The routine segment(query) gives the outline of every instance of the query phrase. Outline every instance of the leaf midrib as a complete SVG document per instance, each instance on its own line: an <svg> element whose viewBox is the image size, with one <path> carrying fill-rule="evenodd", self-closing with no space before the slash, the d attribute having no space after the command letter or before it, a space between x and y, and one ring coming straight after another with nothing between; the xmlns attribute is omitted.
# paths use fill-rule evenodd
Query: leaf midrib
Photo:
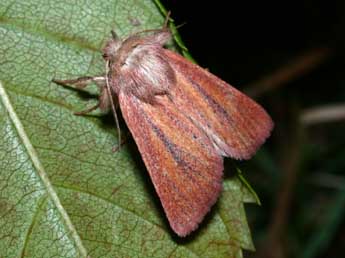
<svg viewBox="0 0 345 258"><path fill-rule="evenodd" d="M7 112L9 117L17 132L18 136L22 142L39 177L46 190L49 197L51 199L62 218L67 229L69 230L78 250L83 257L87 257L87 252L84 246L80 237L66 211L62 205L58 196L53 187L43 166L41 163L35 150L31 143L29 138L25 131L23 126L13 107L9 98L2 84L0 82L0 98L4 107Z"/></svg>
<svg viewBox="0 0 345 258"><path fill-rule="evenodd" d="M53 202L64 221L65 225L69 230L80 253L83 257L87 257L87 252L78 233L75 228L65 209L64 209L56 192L54 189L54 186L75 190L86 193L80 189L75 189L68 187L60 185L54 185L51 183L45 170L39 159L38 155L35 150L31 143L29 138L25 131L23 126L13 107L9 98L3 86L0 81L0 98L16 130L18 135L22 142L42 182L45 187L49 197ZM87 193L112 204L121 209L131 213L139 218L144 220L149 223L162 229L162 227L142 217L134 212L108 200L92 193L87 192ZM201 257L188 247L184 246L184 248L194 256Z"/></svg>

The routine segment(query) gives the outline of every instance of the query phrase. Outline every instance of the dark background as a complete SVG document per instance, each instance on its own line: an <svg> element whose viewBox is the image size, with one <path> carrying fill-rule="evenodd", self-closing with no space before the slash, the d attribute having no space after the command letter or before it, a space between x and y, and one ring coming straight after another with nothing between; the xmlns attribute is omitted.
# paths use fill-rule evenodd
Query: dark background
<svg viewBox="0 0 345 258"><path fill-rule="evenodd" d="M245 257L345 257L345 122L345 58L344 54L345 38L345 1L308 0L294 1L192 1L165 0L161 2L171 11L176 25L184 24L179 30L183 40L198 63L223 79L250 95L267 109L275 122L276 127L271 138L251 161L237 163L262 200L262 206L247 205L248 218L257 250L256 253L246 253ZM320 117L316 120L307 119L311 111ZM332 117L332 109L338 112Z"/></svg>

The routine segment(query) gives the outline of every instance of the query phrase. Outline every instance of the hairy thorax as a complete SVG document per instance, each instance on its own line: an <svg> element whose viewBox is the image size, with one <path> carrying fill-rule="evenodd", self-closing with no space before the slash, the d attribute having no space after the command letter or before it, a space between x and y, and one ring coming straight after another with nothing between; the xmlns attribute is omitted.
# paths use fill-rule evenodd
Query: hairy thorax
<svg viewBox="0 0 345 258"><path fill-rule="evenodd" d="M112 39L108 41L103 51L105 60L109 62L109 73L107 74L110 85L117 95L121 92L127 94L131 94L144 101L153 104L155 95L160 95L167 94L170 88L174 87L176 80L174 71L167 60L164 51L163 46L170 37L170 33L164 30L157 30L153 34L143 36L136 34L124 40L116 39Z"/></svg>

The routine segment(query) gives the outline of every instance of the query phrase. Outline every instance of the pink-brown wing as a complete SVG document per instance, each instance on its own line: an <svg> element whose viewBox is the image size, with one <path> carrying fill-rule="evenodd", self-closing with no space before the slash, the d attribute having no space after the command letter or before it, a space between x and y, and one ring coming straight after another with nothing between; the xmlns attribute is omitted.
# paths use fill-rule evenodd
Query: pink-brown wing
<svg viewBox="0 0 345 258"><path fill-rule="evenodd" d="M172 229L180 236L184 236L195 230L205 215L216 201L221 190L223 165L223 159L214 148L212 143L202 130L196 126L190 119L180 112L167 96L156 96L155 104L148 104L141 101L131 94L119 93L119 99L120 107L124 118L134 138L162 204Z"/></svg>
<svg viewBox="0 0 345 258"><path fill-rule="evenodd" d="M171 89L171 98L179 109L185 114L212 139L213 144L219 153L224 156L229 156L238 159L249 159L266 139L270 134L273 127L273 123L270 117L261 106L245 95L217 77L179 55L169 50L164 50L167 56L170 64L174 69L177 79L177 86Z"/></svg>

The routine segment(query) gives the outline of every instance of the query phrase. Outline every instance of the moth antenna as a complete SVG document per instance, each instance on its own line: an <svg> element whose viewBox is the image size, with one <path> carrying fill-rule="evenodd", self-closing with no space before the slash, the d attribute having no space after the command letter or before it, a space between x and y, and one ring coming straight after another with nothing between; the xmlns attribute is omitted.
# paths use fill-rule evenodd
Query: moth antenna
<svg viewBox="0 0 345 258"><path fill-rule="evenodd" d="M187 23L188 22L183 22L183 23L176 26L175 27L177 30L186 25Z"/></svg>
<svg viewBox="0 0 345 258"><path fill-rule="evenodd" d="M159 32L163 30L169 30L168 25L171 19L172 20L171 16L170 18L171 11L168 11L166 15L166 16L162 29L150 29L139 31L135 33L132 35L131 36L135 35L139 35L144 33L155 32Z"/></svg>
<svg viewBox="0 0 345 258"><path fill-rule="evenodd" d="M163 25L163 29L167 29L168 28L168 24L171 18L170 19L171 13L171 11L168 11L166 15L165 21Z"/></svg>
<svg viewBox="0 0 345 258"><path fill-rule="evenodd" d="M106 85L107 93L109 97L111 107L114 118L116 125L118 133L118 141L119 147L120 149L121 141L121 132L117 115L115 105L113 101L111 88L109 84L108 76L109 70L109 61L107 61L106 64L106 77L105 75Z"/></svg>

